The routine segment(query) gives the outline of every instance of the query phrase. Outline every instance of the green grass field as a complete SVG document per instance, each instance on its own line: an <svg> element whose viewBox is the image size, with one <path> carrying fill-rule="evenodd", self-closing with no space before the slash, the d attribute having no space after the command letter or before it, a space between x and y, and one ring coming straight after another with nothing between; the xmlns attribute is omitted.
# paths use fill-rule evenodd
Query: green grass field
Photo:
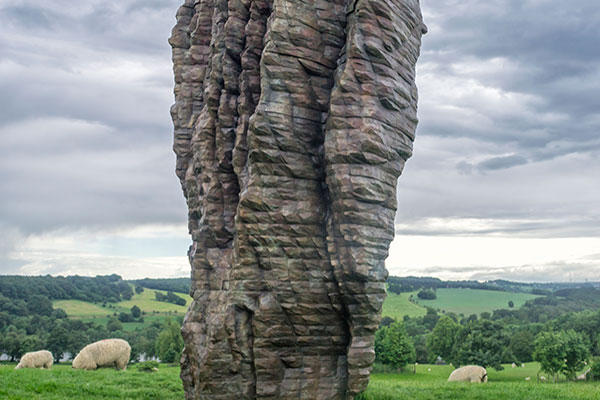
<svg viewBox="0 0 600 400"><path fill-rule="evenodd" d="M411 372L397 373L373 373L368 390L355 400L397 400L401 399L422 400L555 400L600 399L600 384L589 382L578 382L540 383L535 379L539 366L535 363L528 363L525 368L512 368L506 365L503 371L488 370L490 382L483 384L459 383L446 383L447 378L452 370L452 366L418 365L415 374ZM183 400L184 396L180 379L178 366L168 366L161 364L158 372L152 373L138 372L135 366L130 366L125 372L107 368L94 371L72 370L69 364L54 365L50 371L26 369L15 371L13 363L0 365L0 398L10 400L29 400L34 399L53 400L148 399ZM531 381L526 381L525 377L530 377Z"/></svg>
<svg viewBox="0 0 600 400"><path fill-rule="evenodd" d="M161 365L158 372L150 373L136 371L135 367L130 366L126 371L117 371L113 369L102 369L95 371L73 370L70 365L54 365L51 370L25 369L14 371L14 364L0 366L0 399L13 400L29 400L33 399L46 400L84 400L117 399L180 400L184 399L182 384L179 378L179 366L169 366Z"/></svg>
<svg viewBox="0 0 600 400"><path fill-rule="evenodd" d="M400 374L384 373L377 373L373 374L367 391L359 396L356 400L393 400L400 399L423 400L502 400L506 399L531 400L559 400L600 399L600 384L589 382L577 382L541 383L537 381L538 364L530 363L524 368L512 368L506 365L503 371L488 370L489 382L484 384L476 384L457 382L448 384L447 379L452 370L452 366L418 365L415 374L408 372ZM524 379L530 377L529 381Z"/></svg>
<svg viewBox="0 0 600 400"><path fill-rule="evenodd" d="M419 299L414 295L418 305L431 307L437 310L459 314L463 314L467 316L471 314L479 314L483 312L491 312L497 309L508 309L508 302L512 300L515 308L519 308L527 301L540 296L523 293L469 289L448 289L442 288L436 290L437 298L433 300L425 300Z"/></svg>
<svg viewBox="0 0 600 400"><path fill-rule="evenodd" d="M401 320L404 315L408 315L410 317L420 317L425 315L426 311L425 307L419 305L409 301L408 298L412 294L416 297L417 292L411 293L404 293L396 294L389 291L384 302L382 310L382 316L387 316Z"/></svg>
<svg viewBox="0 0 600 400"><path fill-rule="evenodd" d="M178 297L183 297L186 301L186 306L181 306L170 303L155 301L155 292L160 292L164 294L167 292L150 289L146 289L140 294L134 294L131 300L115 303L111 305L115 308L110 308L108 303L105 308L100 304L95 304L78 300L58 300L53 302L53 308L62 308L70 318L79 319L85 322L93 322L99 324L105 325L113 314L123 312L129 313L131 308L136 304L144 313L144 323L131 322L122 324L125 330L133 330L144 325L156 320L162 321L169 316L173 317L175 316L184 315L192 299L189 295L177 293Z"/></svg>

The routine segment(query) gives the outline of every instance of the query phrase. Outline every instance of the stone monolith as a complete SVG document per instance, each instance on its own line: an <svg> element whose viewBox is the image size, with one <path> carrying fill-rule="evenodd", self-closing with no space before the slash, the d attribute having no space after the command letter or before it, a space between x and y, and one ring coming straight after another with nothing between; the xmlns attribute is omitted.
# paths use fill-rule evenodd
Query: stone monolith
<svg viewBox="0 0 600 400"><path fill-rule="evenodd" d="M386 271L384 264L394 232L396 204L396 182L411 152L417 121L417 92L414 73L424 27L417 0L187 0L178 11L171 39L175 80L175 103L171 111L175 129L176 170L189 208L189 229L193 242L188 253L192 269L192 303L183 322L184 347L181 374L187 399L307 399L351 399L366 388L374 356L373 343L385 294Z"/></svg>

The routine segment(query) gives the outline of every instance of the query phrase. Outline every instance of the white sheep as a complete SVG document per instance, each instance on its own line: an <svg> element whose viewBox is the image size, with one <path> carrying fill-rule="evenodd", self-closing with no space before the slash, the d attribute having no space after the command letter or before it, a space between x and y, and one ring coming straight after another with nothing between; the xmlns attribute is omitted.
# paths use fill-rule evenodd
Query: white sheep
<svg viewBox="0 0 600 400"><path fill-rule="evenodd" d="M85 346L77 355L73 361L72 367L76 369L94 370L99 367L108 366L115 366L115 368L125 370L129 361L131 349L130 345L125 340L119 339L105 339Z"/></svg>
<svg viewBox="0 0 600 400"><path fill-rule="evenodd" d="M480 366L469 365L454 370L448 378L448 382L454 381L473 382L488 382L487 373L486 369Z"/></svg>
<svg viewBox="0 0 600 400"><path fill-rule="evenodd" d="M40 350L42 351L29 352L23 355L15 369L28 368L35 368L50 369L53 363L53 357L52 353L46 350Z"/></svg>

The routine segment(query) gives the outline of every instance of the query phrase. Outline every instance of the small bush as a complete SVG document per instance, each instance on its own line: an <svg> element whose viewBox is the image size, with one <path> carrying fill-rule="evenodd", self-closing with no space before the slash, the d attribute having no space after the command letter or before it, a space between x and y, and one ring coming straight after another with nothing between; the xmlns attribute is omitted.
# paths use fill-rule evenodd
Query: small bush
<svg viewBox="0 0 600 400"><path fill-rule="evenodd" d="M138 371L145 372L154 372L159 367L159 363L157 361L151 360L139 363L137 367Z"/></svg>
<svg viewBox="0 0 600 400"><path fill-rule="evenodd" d="M600 381L600 360L596 360L592 365L589 373L588 374L588 378L595 381Z"/></svg>
<svg viewBox="0 0 600 400"><path fill-rule="evenodd" d="M435 291L430 289L422 289L417 295L418 298L425 300L432 300L437 298Z"/></svg>

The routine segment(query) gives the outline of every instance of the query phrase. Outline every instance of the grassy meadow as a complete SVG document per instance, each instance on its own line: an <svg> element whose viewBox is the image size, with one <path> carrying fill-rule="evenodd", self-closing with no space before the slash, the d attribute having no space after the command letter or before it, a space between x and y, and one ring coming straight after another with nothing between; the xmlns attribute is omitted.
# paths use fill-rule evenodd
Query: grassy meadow
<svg viewBox="0 0 600 400"><path fill-rule="evenodd" d="M372 374L371 381L367 391L359 396L356 400L396 400L400 399L423 400L495 400L499 399L538 400L553 400L600 399L600 384L589 382L577 382L541 383L537 381L538 363L528 363L525 368L511 368L508 364L503 371L488 370L490 380L487 384L453 383L446 382L447 378L452 370L452 366L418 365L415 373L408 371L401 373L384 372L381 368L376 367L377 372ZM130 365L126 371L118 371L106 368L95 371L72 370L69 364L54 365L50 371L29 369L15 371L14 363L0 365L0 398L10 400L28 400L33 399L56 400L145 399L183 400L184 396L178 366L160 364L159 372L149 373L138 371L135 365ZM524 379L530 377L529 381Z"/></svg>
<svg viewBox="0 0 600 400"><path fill-rule="evenodd" d="M415 293L413 297L419 306L424 306L431 307L437 310L459 314L463 314L467 316L471 314L479 314L483 312L491 312L497 309L507 309L509 300L514 302L514 308L520 308L525 302L540 296L524 293L471 289L461 288L457 289L453 288L441 288L436 291L437 298L433 300L425 300L417 298Z"/></svg>
<svg viewBox="0 0 600 400"><path fill-rule="evenodd" d="M123 312L129 313L131 308L135 305L139 307L141 311L146 313L144 316L144 323L134 322L127 322L122 324L125 330L132 330L157 320L163 320L168 316L184 315L192 299L189 295L180 293L175 293L186 300L186 305L182 306L166 302L162 302L155 300L155 292L166 294L166 291L150 289L145 289L141 294L134 294L131 300L117 302L113 304L109 303L104 307L98 303L95 304L78 300L61 300L53 301L53 308L62 308L67 314L69 318L105 325L113 314Z"/></svg>
<svg viewBox="0 0 600 400"><path fill-rule="evenodd" d="M418 365L415 374L409 371L400 374L396 373L372 373L370 384L366 392L358 396L357 400L395 400L400 399L423 400L526 400L559 400L600 399L600 384L591 382L575 382L541 383L537 381L537 373L540 366L536 363L528 363L525 368L513 368L509 365L505 365L505 369L499 372L488 368L489 382L482 384L475 384L459 382L448 383L447 379L453 368L450 366ZM532 379L527 382L526 377Z"/></svg>
<svg viewBox="0 0 600 400"><path fill-rule="evenodd" d="M408 296L412 295L416 297L417 292L396 294L389 291L384 302L382 310L382 317L386 316L401 320L404 315L407 315L412 318L424 316L426 313L426 308L410 301Z"/></svg>
<svg viewBox="0 0 600 400"><path fill-rule="evenodd" d="M5 364L0 367L0 399L13 400L29 400L33 399L48 400L98 400L103 399L184 400L183 388L179 376L180 366L172 366L160 365L159 371L151 373L137 371L136 366L131 366L125 371L117 371L113 369L105 368L95 371L73 370L69 364L54 365L51 370L28 369L14 370L15 364Z"/></svg>

